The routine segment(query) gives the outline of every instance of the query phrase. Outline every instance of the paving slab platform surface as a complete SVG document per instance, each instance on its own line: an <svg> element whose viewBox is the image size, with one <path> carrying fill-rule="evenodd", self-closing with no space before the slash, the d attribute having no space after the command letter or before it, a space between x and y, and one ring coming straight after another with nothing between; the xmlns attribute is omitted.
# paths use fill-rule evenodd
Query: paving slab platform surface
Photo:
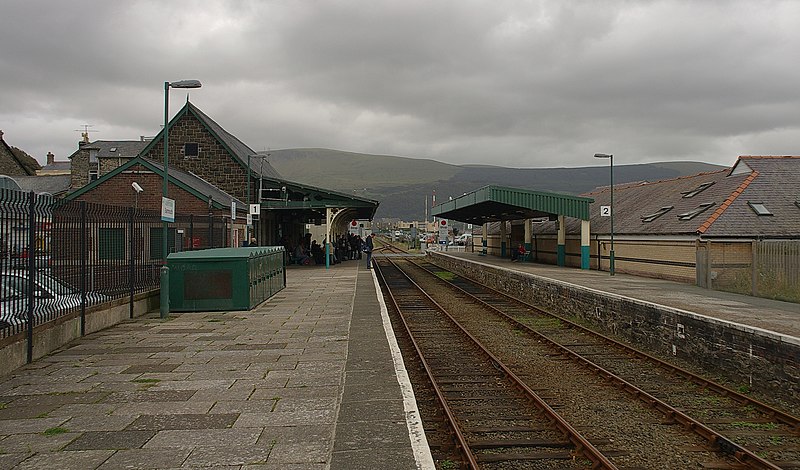
<svg viewBox="0 0 800 470"><path fill-rule="evenodd" d="M361 262L351 261L330 267L294 267L287 269L287 287L251 312L177 313L162 321L157 314L135 319L75 341L57 352L0 378L0 469L154 469L189 468L252 469L400 469L431 468L432 463L402 365L393 351L393 334L387 334L372 272Z"/></svg>
<svg viewBox="0 0 800 470"><path fill-rule="evenodd" d="M800 304L779 301L707 289L688 284L659 279L653 279L617 273L612 277L607 271L586 270L527 262L513 262L509 259L472 252L444 252L440 254L464 259L477 264L485 264L555 280L682 310L717 319L770 331L789 338L796 342L800 341Z"/></svg>

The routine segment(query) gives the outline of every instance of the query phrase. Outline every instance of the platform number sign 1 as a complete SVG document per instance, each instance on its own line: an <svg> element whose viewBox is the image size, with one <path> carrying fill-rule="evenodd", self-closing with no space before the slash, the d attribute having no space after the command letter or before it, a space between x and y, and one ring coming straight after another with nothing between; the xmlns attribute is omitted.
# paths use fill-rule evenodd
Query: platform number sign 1
<svg viewBox="0 0 800 470"><path fill-rule="evenodd" d="M603 205L604 206L600 206L600 215L603 217L610 217L611 215L612 210L611 206Z"/></svg>

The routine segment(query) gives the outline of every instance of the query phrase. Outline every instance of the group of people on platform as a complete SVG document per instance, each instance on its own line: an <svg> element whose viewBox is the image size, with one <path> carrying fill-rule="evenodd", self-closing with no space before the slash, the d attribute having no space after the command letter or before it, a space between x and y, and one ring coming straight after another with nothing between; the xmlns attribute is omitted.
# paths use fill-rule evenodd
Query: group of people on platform
<svg viewBox="0 0 800 470"><path fill-rule="evenodd" d="M281 241L287 253L287 264L309 265L316 264L325 264L325 239L320 245L316 240L312 240L312 235L306 232L305 236L299 238L296 243L292 243L285 235ZM370 238L366 241L359 235L348 233L338 237L332 242L329 264L336 264L346 260L362 260L362 253L368 248L371 254L372 244Z"/></svg>

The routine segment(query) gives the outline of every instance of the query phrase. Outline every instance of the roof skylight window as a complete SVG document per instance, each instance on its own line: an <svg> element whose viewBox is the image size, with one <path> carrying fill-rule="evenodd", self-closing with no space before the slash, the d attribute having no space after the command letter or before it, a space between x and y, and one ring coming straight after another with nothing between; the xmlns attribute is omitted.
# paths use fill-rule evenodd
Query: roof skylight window
<svg viewBox="0 0 800 470"><path fill-rule="evenodd" d="M665 206L660 208L657 212L641 217L642 222L651 222L656 219L668 212L675 207L673 206Z"/></svg>
<svg viewBox="0 0 800 470"><path fill-rule="evenodd" d="M705 190L714 184L714 182L706 182L701 184L697 187L691 190L682 192L683 198L690 198L696 195Z"/></svg>
<svg viewBox="0 0 800 470"><path fill-rule="evenodd" d="M773 215L766 207L763 203L748 202L748 204L753 211L759 216L766 216Z"/></svg>
<svg viewBox="0 0 800 470"><path fill-rule="evenodd" d="M679 220L690 220L709 209L711 207L715 205L715 203L705 203L701 204L696 208L691 211L683 213L678 215Z"/></svg>

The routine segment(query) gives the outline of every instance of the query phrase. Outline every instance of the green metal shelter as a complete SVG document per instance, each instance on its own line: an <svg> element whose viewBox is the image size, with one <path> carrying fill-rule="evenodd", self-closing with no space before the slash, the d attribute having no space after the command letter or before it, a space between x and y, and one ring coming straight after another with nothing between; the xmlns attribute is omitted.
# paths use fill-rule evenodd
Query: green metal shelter
<svg viewBox="0 0 800 470"><path fill-rule="evenodd" d="M566 236L563 217L581 218L581 269L589 269L589 238L590 228L589 223L590 215L589 206L594 200L590 198L493 185L489 185L436 206L431 210L434 216L456 220L468 223L483 225L483 253L487 252L487 229L486 224L490 222L540 218L546 217L552 220L558 220L558 266L565 266L565 244ZM525 223L525 249L531 250L531 223ZM501 224L501 256L505 256L506 251L505 240L505 224Z"/></svg>

